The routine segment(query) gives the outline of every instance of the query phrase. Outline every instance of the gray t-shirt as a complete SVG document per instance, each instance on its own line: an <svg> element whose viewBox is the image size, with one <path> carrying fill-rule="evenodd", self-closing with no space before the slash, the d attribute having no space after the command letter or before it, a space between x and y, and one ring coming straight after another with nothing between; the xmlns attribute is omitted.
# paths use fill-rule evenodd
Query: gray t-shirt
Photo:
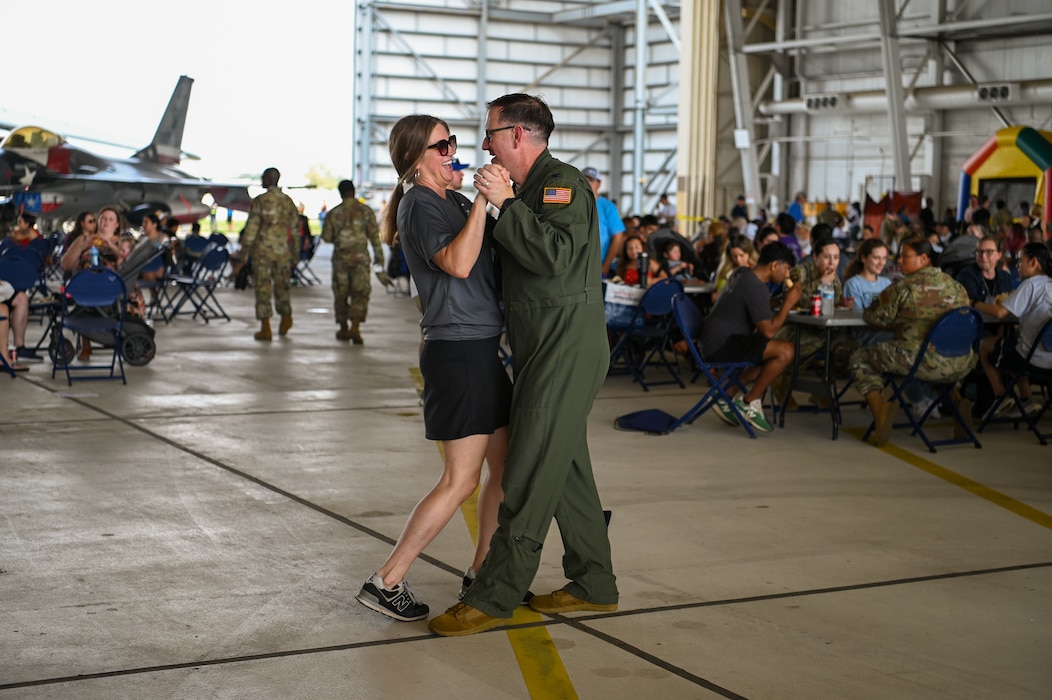
<svg viewBox="0 0 1052 700"><path fill-rule="evenodd" d="M704 318L701 341L701 349L702 357L706 357L719 350L732 336L753 334L757 322L774 318L770 302L771 297L767 286L748 268L740 268L732 274L709 314Z"/></svg>
<svg viewBox="0 0 1052 700"><path fill-rule="evenodd" d="M447 190L444 198L429 188L414 185L401 199L397 213L397 226L402 247L410 272L419 292L423 313L420 324L427 340L478 340L499 336L502 330L503 319L498 303L494 256L488 230L478 259L467 278L458 279L441 270L432 260L433 256L449 244L464 229L472 204L464 195ZM493 226L487 221L487 229Z"/></svg>

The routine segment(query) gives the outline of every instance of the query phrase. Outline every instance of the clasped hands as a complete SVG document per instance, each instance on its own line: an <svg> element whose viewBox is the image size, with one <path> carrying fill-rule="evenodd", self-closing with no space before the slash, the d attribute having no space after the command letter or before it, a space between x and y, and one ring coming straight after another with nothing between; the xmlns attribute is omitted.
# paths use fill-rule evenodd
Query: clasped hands
<svg viewBox="0 0 1052 700"><path fill-rule="evenodd" d="M491 163L478 169L474 176L474 186L486 199L490 203L499 208L503 205L506 199L514 197L514 191L511 184L509 173L502 165Z"/></svg>

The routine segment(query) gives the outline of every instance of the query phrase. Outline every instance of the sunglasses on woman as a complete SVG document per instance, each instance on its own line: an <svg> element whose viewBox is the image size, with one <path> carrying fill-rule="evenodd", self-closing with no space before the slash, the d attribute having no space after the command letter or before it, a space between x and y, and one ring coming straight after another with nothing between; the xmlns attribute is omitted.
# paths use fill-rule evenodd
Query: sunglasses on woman
<svg viewBox="0 0 1052 700"><path fill-rule="evenodd" d="M447 139L443 139L427 147L429 149L437 149L440 155L445 156L449 155L451 150L456 151L457 147L457 137L454 135L450 135Z"/></svg>

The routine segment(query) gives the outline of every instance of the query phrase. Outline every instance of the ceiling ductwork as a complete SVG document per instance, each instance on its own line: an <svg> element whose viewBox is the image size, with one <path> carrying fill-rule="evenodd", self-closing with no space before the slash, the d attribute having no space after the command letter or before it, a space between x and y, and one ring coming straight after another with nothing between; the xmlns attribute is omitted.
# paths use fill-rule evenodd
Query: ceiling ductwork
<svg viewBox="0 0 1052 700"><path fill-rule="evenodd" d="M984 83L976 85L965 85L916 88L905 96L904 105L905 111L915 113L968 108L974 109L978 105L986 104L1005 107L1052 103L1052 79L1017 83L1009 82ZM790 114L813 114L824 113L851 114L887 112L888 106L887 93L883 90L831 93L817 93L779 102L773 101L762 102L758 109L759 113L766 116Z"/></svg>

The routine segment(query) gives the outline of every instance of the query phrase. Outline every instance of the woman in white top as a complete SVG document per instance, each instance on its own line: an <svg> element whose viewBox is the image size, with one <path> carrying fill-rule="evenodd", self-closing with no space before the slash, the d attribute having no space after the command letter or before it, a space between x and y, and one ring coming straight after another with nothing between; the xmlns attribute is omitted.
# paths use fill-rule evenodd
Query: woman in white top
<svg viewBox="0 0 1052 700"><path fill-rule="evenodd" d="M1007 345L1004 334L1000 337L987 337L982 341L980 353L982 365L996 397L1005 392L1001 369L1019 370L1023 368L1026 356L1035 342L1040 342L1037 335L1052 315L1052 254L1044 243L1028 243L1022 248L1018 268L1023 282L1005 300L993 303L975 302L974 306L982 313L1001 318L1012 315L1020 321L1015 346ZM1030 368L1052 373L1052 351L1039 345L1031 359ZM1019 396L1025 403L1024 410L1028 413L1040 411L1040 404L1032 399L1030 385L1024 378L1018 383ZM998 413L1008 412L1014 403L1010 400L1002 403L1002 407L1009 405Z"/></svg>

